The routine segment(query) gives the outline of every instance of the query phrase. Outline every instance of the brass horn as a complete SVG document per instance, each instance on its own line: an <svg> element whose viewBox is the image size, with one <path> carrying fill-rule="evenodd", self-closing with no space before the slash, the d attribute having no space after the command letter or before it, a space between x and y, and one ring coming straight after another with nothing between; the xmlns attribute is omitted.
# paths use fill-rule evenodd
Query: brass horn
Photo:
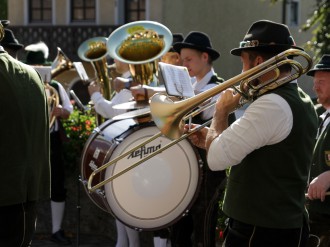
<svg viewBox="0 0 330 247"><path fill-rule="evenodd" d="M56 57L53 61L51 65L52 69L51 72L52 78L54 78L63 72L74 67L72 62L66 55L62 50L60 47L57 47L57 55Z"/></svg>
<svg viewBox="0 0 330 247"><path fill-rule="evenodd" d="M229 88L234 87L243 97L242 105L253 100L257 97L297 78L308 71L312 66L312 60L308 54L303 51L296 49L290 49L283 52L259 65L232 78L217 86L186 100L174 102L167 96L162 94L155 94L151 99L150 106L153 119L158 127L161 131L135 147L129 150L93 171L89 177L87 187L90 192L92 192L132 169L142 163L167 149L209 124L211 120L207 121L202 125L182 135L183 129L184 121L204 110L209 104L191 113L191 111L208 99L216 95ZM114 164L118 161L126 157L139 148L161 136L162 134L174 140L163 147L145 157L137 162L97 184L92 187L93 178L99 173L108 167ZM253 86L251 82L271 71L275 71L274 77L258 86ZM293 69L291 74L283 78L279 78L279 67L285 65L290 65ZM305 61L305 67L301 62L286 58L291 56L302 57ZM239 88L235 87L239 82Z"/></svg>
<svg viewBox="0 0 330 247"><path fill-rule="evenodd" d="M173 39L172 34L167 27L157 22L151 21L135 21L122 26L113 31L108 38L107 47L111 57L124 63L129 64L131 73L134 80L141 84L148 84L153 81L155 74L157 77L158 69L158 60L170 49Z"/></svg>
<svg viewBox="0 0 330 247"><path fill-rule="evenodd" d="M92 63L96 76L101 87L101 92L104 98L108 100L111 100L115 92L114 91L109 77L107 60L106 58L108 54L107 45L107 37L95 37L86 40L79 46L78 51L78 56L83 60ZM101 124L104 120L98 114L97 119L97 125Z"/></svg>
<svg viewBox="0 0 330 247"><path fill-rule="evenodd" d="M51 82L52 78L52 67L50 66L41 66L33 65L33 67L40 75L44 82L45 87L45 91L47 98L48 107L49 121L49 128L51 128L55 122L56 118L57 117L52 114L54 109L58 106L60 101L60 97L58 91L53 87L49 84Z"/></svg>

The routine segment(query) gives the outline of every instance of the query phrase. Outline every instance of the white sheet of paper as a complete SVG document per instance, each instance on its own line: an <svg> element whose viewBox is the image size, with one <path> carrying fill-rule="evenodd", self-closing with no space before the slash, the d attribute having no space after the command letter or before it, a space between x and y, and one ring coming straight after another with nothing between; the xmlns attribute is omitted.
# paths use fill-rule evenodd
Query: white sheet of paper
<svg viewBox="0 0 330 247"><path fill-rule="evenodd" d="M51 70L52 70L51 66L32 66L40 75L44 82L45 82L49 83L51 80Z"/></svg>
<svg viewBox="0 0 330 247"><path fill-rule="evenodd" d="M194 96L194 91L192 85L191 78L189 75L187 68L183 66L178 66L165 63L159 62L160 72L161 70L161 75L164 81L165 86L168 94L173 96L190 97Z"/></svg>
<svg viewBox="0 0 330 247"><path fill-rule="evenodd" d="M75 67L78 74L81 79L81 80L86 81L88 81L89 78L83 65L82 62L73 62L74 67Z"/></svg>

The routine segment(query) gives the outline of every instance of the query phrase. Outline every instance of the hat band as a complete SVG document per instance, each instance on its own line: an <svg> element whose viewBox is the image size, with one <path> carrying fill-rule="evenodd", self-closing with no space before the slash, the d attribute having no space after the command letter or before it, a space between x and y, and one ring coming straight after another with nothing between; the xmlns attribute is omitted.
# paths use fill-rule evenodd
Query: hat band
<svg viewBox="0 0 330 247"><path fill-rule="evenodd" d="M289 35L288 40L288 44L278 44L274 42L268 43L262 43L258 41L260 40L254 40L244 41L240 42L240 46L239 48L256 47L261 46L278 45L296 45L291 35L290 37Z"/></svg>
<svg viewBox="0 0 330 247"><path fill-rule="evenodd" d="M252 40L250 41L244 41L240 42L240 46L239 46L240 48L251 47L255 47L259 46L259 41L257 40Z"/></svg>

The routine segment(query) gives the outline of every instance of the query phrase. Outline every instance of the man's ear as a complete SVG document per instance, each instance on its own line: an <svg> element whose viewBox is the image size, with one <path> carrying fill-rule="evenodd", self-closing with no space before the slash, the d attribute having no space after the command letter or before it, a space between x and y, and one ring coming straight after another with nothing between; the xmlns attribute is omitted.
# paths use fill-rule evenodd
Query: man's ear
<svg viewBox="0 0 330 247"><path fill-rule="evenodd" d="M262 56L258 55L255 60L255 64L254 65L256 66L264 62L264 58L263 60Z"/></svg>
<svg viewBox="0 0 330 247"><path fill-rule="evenodd" d="M209 58L209 54L206 52L202 52L202 58L206 60L207 62Z"/></svg>

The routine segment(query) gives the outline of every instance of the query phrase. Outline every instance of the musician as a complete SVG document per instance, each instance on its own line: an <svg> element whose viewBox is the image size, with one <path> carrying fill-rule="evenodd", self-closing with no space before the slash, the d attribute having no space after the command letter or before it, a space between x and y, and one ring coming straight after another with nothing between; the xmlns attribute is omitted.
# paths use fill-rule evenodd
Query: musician
<svg viewBox="0 0 330 247"><path fill-rule="evenodd" d="M33 236L35 231L38 207L40 201L49 199L50 195L50 175L49 152L49 122L47 104L47 98L45 94L43 82L39 74L29 66L20 62L6 52L2 46L0 46L0 90L1 92L0 103L3 106L0 115L2 128L0 143L1 170L0 179L0 246L20 246L24 247L31 246ZM0 20L0 42L4 35L3 27Z"/></svg>
<svg viewBox="0 0 330 247"><path fill-rule="evenodd" d="M132 99L132 92L128 89L132 86L137 85L131 80L131 75L129 69L129 65L115 59L114 60L117 73L121 74L121 77L114 78L114 88L117 93L114 96L111 100L107 100L102 96L101 92L101 88L99 84L95 82L93 82L89 85L88 90L95 107L96 112L101 115L105 118L111 118L119 114L124 113L124 111L120 109L115 109L111 107L114 105L119 104L127 102Z"/></svg>
<svg viewBox="0 0 330 247"><path fill-rule="evenodd" d="M17 54L19 50L21 50L24 46L21 44L19 42L15 37L13 31L7 28L4 28L4 37L1 41L1 46L13 57L17 59Z"/></svg>
<svg viewBox="0 0 330 247"><path fill-rule="evenodd" d="M73 110L73 107L65 90L61 84L54 80L52 80L48 83L58 92L59 98L59 105L55 106L51 114L57 118L50 129L51 167L51 207L52 229L52 233L50 240L56 243L64 245L72 244L71 243L70 239L66 237L63 229L62 228L62 223L65 211L66 192L65 183L65 172L62 142L66 139L66 134L61 122L64 119L68 119ZM49 52L48 46L43 42L37 42L39 43L32 44L25 47L26 55L26 63L30 65L41 66L48 65L51 63L47 61Z"/></svg>
<svg viewBox="0 0 330 247"><path fill-rule="evenodd" d="M330 139L328 134L330 133L329 129L330 115L330 54L325 54L312 70L311 70L306 74L313 77L314 84L313 88L318 98L318 102L327 110L320 116L321 122L318 131L318 138L314 149L310 177L310 181L308 189L308 197L311 201L307 202L310 222L310 233L317 236L321 239L320 247L330 246L330 197L325 195L326 192L330 190Z"/></svg>
<svg viewBox="0 0 330 247"><path fill-rule="evenodd" d="M173 36L173 40L172 45L168 52L162 56L161 61L162 62L174 65L181 66L182 66L182 60L180 54L175 49L174 51L173 45L176 43L182 42L184 39L184 38L183 34L179 33L173 33L172 36Z"/></svg>
<svg viewBox="0 0 330 247"><path fill-rule="evenodd" d="M228 128L228 114L238 107L241 96L230 89L225 90L222 96L217 102L211 125L191 135L191 139L194 144L207 150L207 157L209 168L215 171L222 170L231 167L224 200L223 211L229 218L229 223L225 233L225 239L224 246L253 246L251 247L305 246L308 239L308 218L305 206L305 191L316 133L317 125L317 116L312 102L309 96L302 91L295 80L271 91L262 96L256 98L247 108L242 117L237 120ZM231 55L240 56L244 72L262 63L269 58L289 48L303 49L296 46L288 27L282 24L266 20L260 20L251 25L239 47L231 50ZM280 78L287 77L290 73L291 67L281 66L280 71ZM273 76L273 71L266 74L253 83L258 84Z"/></svg>
<svg viewBox="0 0 330 247"><path fill-rule="evenodd" d="M217 224L218 208L218 203L224 188L222 183L227 175L223 171L213 172L208 168L206 158L205 150L199 148L199 152L204 162L203 169L201 190L196 201L192 207L189 214L173 226L173 231L172 244L175 246L192 246L191 237L192 233L195 236L193 242L198 246L215 246L215 233ZM195 95L218 85L225 80L220 77L218 77L213 67L213 62L220 57L220 53L213 48L210 38L204 32L193 31L188 34L182 42L178 42L173 45L174 50L179 53L184 66L187 67L189 74L192 78ZM192 119L196 123L203 123L211 118L213 113L213 106ZM229 116L229 122L232 123L235 119L234 113ZM215 95L211 100L215 102L220 95Z"/></svg>
<svg viewBox="0 0 330 247"><path fill-rule="evenodd" d="M131 74L129 70L129 65L118 60L114 59L116 71L117 73L121 74L121 77L116 77L114 80L115 89L116 93L111 101L105 99L102 95L100 91L101 89L99 85L95 83L89 84L88 90L92 100L94 103L96 112L100 114L104 117L110 119L117 115L125 112L125 110L112 108L114 105L127 102L133 97L129 89L130 85L135 85L131 78ZM139 232L125 225L117 219L116 220L117 238L116 247L139 247L140 245ZM127 83L125 87L121 87Z"/></svg>

